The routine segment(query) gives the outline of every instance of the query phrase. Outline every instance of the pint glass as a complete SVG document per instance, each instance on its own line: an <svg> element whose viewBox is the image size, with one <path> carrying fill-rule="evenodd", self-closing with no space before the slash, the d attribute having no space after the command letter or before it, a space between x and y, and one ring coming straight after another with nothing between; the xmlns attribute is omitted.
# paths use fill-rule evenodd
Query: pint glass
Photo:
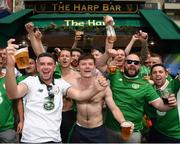
<svg viewBox="0 0 180 144"><path fill-rule="evenodd" d="M132 126L130 121L123 121L125 122L121 123L121 135L122 139L126 141L127 140L128 140L131 134L131 130L130 132L131 128L131 126Z"/></svg>
<svg viewBox="0 0 180 144"><path fill-rule="evenodd" d="M83 41L84 37L84 31L76 31L75 33L76 37L77 37L81 38L78 40Z"/></svg>
<svg viewBox="0 0 180 144"><path fill-rule="evenodd" d="M108 63L108 67L106 68L108 68L108 72L112 74L114 74L116 70L116 65L114 60L113 60Z"/></svg>
<svg viewBox="0 0 180 144"><path fill-rule="evenodd" d="M168 98L171 93L172 93L170 89L168 88L166 88L160 91L162 99L164 103L164 104L168 104Z"/></svg>
<svg viewBox="0 0 180 144"><path fill-rule="evenodd" d="M21 46L23 45L19 45L20 47L21 48L17 50L15 54L15 58L18 69L24 69L28 67L29 65L29 59L28 46L27 45Z"/></svg>
<svg viewBox="0 0 180 144"><path fill-rule="evenodd" d="M116 70L116 66L110 65L108 66L108 70L111 74L115 73Z"/></svg>

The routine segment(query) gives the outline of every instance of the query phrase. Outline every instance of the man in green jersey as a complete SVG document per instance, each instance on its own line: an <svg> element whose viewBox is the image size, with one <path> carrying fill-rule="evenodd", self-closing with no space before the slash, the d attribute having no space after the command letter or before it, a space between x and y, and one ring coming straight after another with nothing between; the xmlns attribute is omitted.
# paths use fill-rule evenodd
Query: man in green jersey
<svg viewBox="0 0 180 144"><path fill-rule="evenodd" d="M150 135L149 140L150 142L163 143L180 143L180 126L178 114L178 108L176 107L166 112L161 112L151 107L149 108L153 109L154 115L149 115L150 118L154 117L153 118L153 127L150 131ZM156 90L160 97L161 95L165 104L167 100L162 97L168 96L173 93L177 98L177 93L180 87L180 74L176 79L169 81L167 80L168 73L165 67L161 64L157 64L152 66L151 73L152 80L154 81L155 87Z"/></svg>
<svg viewBox="0 0 180 144"><path fill-rule="evenodd" d="M37 73L36 65L36 61L32 58L29 58L29 66L28 67L23 70L25 70L25 74L17 78L17 82L19 82L25 79L26 77L31 76L35 76Z"/></svg>
<svg viewBox="0 0 180 144"><path fill-rule="evenodd" d="M124 68L124 73L123 73L118 70L113 74L109 74L110 86L113 94L113 98L116 104L121 110L124 115L125 119L133 122L135 125L134 133L133 133L128 141L129 142L140 142L141 140L141 135L140 131L141 131L143 127L142 125L142 121L144 113L144 106L146 102L147 102L157 109L161 111L167 111L171 109L176 106L176 101L175 97L169 97L169 104L165 105L162 100L153 88L147 81L142 79L138 74L139 74L140 64L140 59L138 55L134 54L131 54L126 57ZM117 133L112 137L111 142L118 142L118 139L114 138L119 136L120 128L120 127L117 121L113 118L112 113L108 110L107 109L106 122L106 126L110 129Z"/></svg>
<svg viewBox="0 0 180 144"><path fill-rule="evenodd" d="M7 95L6 91L5 82L5 73L2 72L3 58L1 54L0 57L0 116L0 143L14 143L18 142L16 137L16 133L14 129L14 114L13 109L14 101L10 100ZM20 121L18 125L17 132L19 133L22 129L23 120L22 119L22 115L21 113L20 120ZM18 104L18 111L19 113L21 107L19 107L20 105Z"/></svg>

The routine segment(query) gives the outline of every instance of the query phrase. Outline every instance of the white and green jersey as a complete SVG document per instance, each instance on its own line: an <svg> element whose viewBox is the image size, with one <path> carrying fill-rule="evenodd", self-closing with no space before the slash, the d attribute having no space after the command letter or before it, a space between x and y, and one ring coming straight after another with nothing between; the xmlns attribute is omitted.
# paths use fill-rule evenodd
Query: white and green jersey
<svg viewBox="0 0 180 144"><path fill-rule="evenodd" d="M14 122L13 107L13 101L8 98L5 87L5 77L1 77L3 78L0 78L0 132L10 129L14 128Z"/></svg>
<svg viewBox="0 0 180 144"><path fill-rule="evenodd" d="M113 98L116 104L120 109L124 115L125 119L131 121L135 124L135 131L138 131L142 129L142 121L144 113L144 106L146 102L150 103L155 100L159 98L158 94L156 92L153 88L147 81L142 79L141 77L129 78L127 77L122 73L118 70L116 70L115 74L109 74L110 86L113 94ZM107 127L116 131L120 131L120 127L119 123L115 120L109 109L107 112L106 123Z"/></svg>
<svg viewBox="0 0 180 144"><path fill-rule="evenodd" d="M154 126L156 130L165 135L172 138L180 139L180 122L178 114L178 108L176 107L172 109L167 112L160 112L156 110L156 119L154 123ZM177 99L177 93L180 87L180 81L177 79L170 81L168 85L167 84L167 88L171 90L171 92L175 94ZM159 94L160 96L160 93L158 89L157 91Z"/></svg>

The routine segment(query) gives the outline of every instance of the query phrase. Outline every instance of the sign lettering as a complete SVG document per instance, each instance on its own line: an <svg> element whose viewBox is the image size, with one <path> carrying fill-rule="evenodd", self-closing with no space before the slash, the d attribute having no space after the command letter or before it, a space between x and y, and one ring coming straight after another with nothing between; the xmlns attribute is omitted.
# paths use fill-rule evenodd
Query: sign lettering
<svg viewBox="0 0 180 144"><path fill-rule="evenodd" d="M126 1L128 2L116 1L98 1L95 3L92 1L85 1L87 2L79 1L66 1L60 2L50 1L52 2L47 1L43 1L43 3L42 3L38 1L25 1L25 7L28 8L34 9L37 13L50 12L67 13L65 12L78 13L76 12L83 13L85 12L90 13L110 13L108 12L115 13L136 13L141 6L142 2L134 2Z"/></svg>
<svg viewBox="0 0 180 144"><path fill-rule="evenodd" d="M65 26L104 26L105 25L103 21L92 20L82 21L68 20L64 20L65 24Z"/></svg>

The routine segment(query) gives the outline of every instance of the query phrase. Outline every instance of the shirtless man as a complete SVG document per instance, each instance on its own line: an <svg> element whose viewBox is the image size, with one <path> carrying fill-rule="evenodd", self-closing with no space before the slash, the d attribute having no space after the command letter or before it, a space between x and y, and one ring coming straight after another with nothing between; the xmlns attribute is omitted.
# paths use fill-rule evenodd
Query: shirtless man
<svg viewBox="0 0 180 144"><path fill-rule="evenodd" d="M115 104L113 100L111 91L109 87L107 87L104 91L100 92L94 96L91 100L83 101L76 101L77 105L77 121L73 128L73 130L70 136L71 136L70 142L76 142L76 143L80 142L84 142L88 143L91 142L95 143L97 142L106 143L107 141L107 136L105 127L103 124L103 116L102 112L104 101L112 112L115 118L119 123L120 124L124 121L125 121L124 117L120 110ZM93 75L95 70L95 61L93 56L91 55L82 55L79 59L79 66L81 77L76 79L72 79L73 86L77 87L83 90L87 89L93 82L96 78L97 77ZM133 128L133 123L132 126Z"/></svg>
<svg viewBox="0 0 180 144"><path fill-rule="evenodd" d="M67 97L63 97L63 106L62 117L61 132L62 141L63 143L67 143L68 135L73 125L76 120L76 112L73 108L73 100ZM61 71L61 75L63 79L67 81L67 82L71 84L72 79L76 78L75 79L80 77L80 73L71 68L71 50L66 48L62 49L58 58L58 62L60 65Z"/></svg>

